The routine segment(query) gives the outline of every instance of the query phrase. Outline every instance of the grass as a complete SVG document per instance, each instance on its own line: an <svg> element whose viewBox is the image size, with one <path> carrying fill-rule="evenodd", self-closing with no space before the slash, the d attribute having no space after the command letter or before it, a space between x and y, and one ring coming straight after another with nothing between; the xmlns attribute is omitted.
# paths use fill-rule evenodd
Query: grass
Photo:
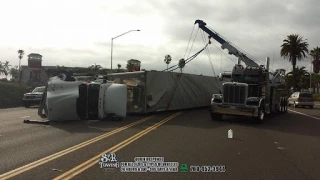
<svg viewBox="0 0 320 180"><path fill-rule="evenodd" d="M320 94L318 93L316 93L312 96L314 97L316 101L320 101Z"/></svg>
<svg viewBox="0 0 320 180"><path fill-rule="evenodd" d="M0 82L0 108L7 108L23 106L23 97L24 93L28 92L29 89L30 91L30 87L27 86L22 84L20 86L16 83L4 82Z"/></svg>

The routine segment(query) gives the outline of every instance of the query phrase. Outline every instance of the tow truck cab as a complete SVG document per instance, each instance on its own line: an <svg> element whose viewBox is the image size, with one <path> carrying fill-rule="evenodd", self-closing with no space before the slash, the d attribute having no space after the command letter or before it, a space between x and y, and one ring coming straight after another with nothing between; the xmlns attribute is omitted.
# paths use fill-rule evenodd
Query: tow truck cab
<svg viewBox="0 0 320 180"><path fill-rule="evenodd" d="M284 99L283 102L279 102L274 99L275 96L277 96L277 88L278 84L270 82L269 69L269 60L267 57L266 65L261 65L258 67L251 67L249 66L245 67L240 64L240 60L234 67L232 71L232 75L231 82L227 82L223 83L223 87L222 94L214 94L211 101L211 116L213 120L221 120L223 115L232 115L247 116L254 117L262 121L265 113L269 113L272 111L277 111L279 105L285 105Z"/></svg>

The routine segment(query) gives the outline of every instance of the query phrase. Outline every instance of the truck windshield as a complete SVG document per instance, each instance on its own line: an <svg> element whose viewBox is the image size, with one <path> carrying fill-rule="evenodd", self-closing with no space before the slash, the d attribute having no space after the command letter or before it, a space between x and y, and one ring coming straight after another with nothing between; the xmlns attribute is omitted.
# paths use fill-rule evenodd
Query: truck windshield
<svg viewBox="0 0 320 180"><path fill-rule="evenodd" d="M259 80L259 76L254 75L250 75L249 77L249 75L245 75L244 80L247 82L258 82Z"/></svg>
<svg viewBox="0 0 320 180"><path fill-rule="evenodd" d="M306 98L313 98L312 94L308 93L300 93L299 97Z"/></svg>
<svg viewBox="0 0 320 180"><path fill-rule="evenodd" d="M244 76L242 75L232 75L232 81L237 82L243 82L244 80Z"/></svg>
<svg viewBox="0 0 320 180"><path fill-rule="evenodd" d="M42 88L39 87L37 88L36 88L31 92L44 92L44 90L45 88L40 87Z"/></svg>

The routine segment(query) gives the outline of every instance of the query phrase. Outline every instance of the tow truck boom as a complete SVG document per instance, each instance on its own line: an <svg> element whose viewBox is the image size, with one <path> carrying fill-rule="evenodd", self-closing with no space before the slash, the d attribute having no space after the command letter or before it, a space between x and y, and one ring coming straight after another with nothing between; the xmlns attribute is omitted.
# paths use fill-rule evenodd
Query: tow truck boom
<svg viewBox="0 0 320 180"><path fill-rule="evenodd" d="M234 55L240 59L242 61L248 66L255 67L259 67L259 65L253 60L246 56L246 54L240 51L233 46L221 37L215 32L206 27L206 23L204 21L200 20L196 20L195 23L199 25L199 29L200 28L208 34L209 34L209 39L212 38L213 38L217 41L222 45L221 48L224 49L228 49L230 55Z"/></svg>

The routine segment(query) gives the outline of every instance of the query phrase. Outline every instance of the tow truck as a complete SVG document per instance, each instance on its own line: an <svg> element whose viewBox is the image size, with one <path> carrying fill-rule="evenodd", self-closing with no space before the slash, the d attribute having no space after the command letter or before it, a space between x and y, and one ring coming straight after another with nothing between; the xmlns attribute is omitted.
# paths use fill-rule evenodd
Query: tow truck
<svg viewBox="0 0 320 180"><path fill-rule="evenodd" d="M229 115L253 117L258 123L263 123L266 114L276 113L286 113L288 104L287 95L285 88L285 69L277 69L273 75L269 70L269 65L270 61L269 57L266 58L266 62L263 66L257 63L243 51L236 47L226 40L216 32L208 28L203 20L196 20L195 22L199 27L201 29L209 35L209 39L213 38L221 44L221 49L227 49L230 55L235 55L238 59L237 64L235 64L231 72L231 82L224 82L222 86L222 94L212 94L210 113L212 120L217 121L222 120L223 115ZM241 61L244 62L245 66L241 65Z"/></svg>

